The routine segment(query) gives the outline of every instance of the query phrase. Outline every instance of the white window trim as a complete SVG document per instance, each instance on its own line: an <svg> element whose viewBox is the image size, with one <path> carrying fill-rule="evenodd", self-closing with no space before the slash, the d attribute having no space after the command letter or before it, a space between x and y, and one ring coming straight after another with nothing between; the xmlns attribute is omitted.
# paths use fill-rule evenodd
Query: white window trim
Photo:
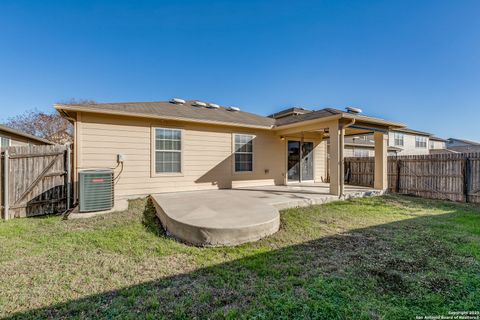
<svg viewBox="0 0 480 320"><path fill-rule="evenodd" d="M12 145L12 139L10 137L6 136L0 135L0 141L3 137L3 139L7 139L8 141L8 147L11 147ZM0 143L0 147L1 149L1 145Z"/></svg>
<svg viewBox="0 0 480 320"><path fill-rule="evenodd" d="M255 144L256 135L251 133L238 133L238 132L232 134L232 165L234 174L242 175L243 174L250 174L254 173L255 169L255 155L256 151L255 148L256 142ZM236 168L235 162L236 146L235 139L236 135L245 135L252 136L252 170L250 171L237 171Z"/></svg>
<svg viewBox="0 0 480 320"><path fill-rule="evenodd" d="M428 146L429 142L427 138L428 137L419 136L415 136L415 148L418 149L428 149ZM417 138L424 140L425 144L425 146L417 146ZM421 141L422 143L424 142L422 141ZM420 142L419 140L418 142Z"/></svg>
<svg viewBox="0 0 480 320"><path fill-rule="evenodd" d="M353 157L370 157L370 151L368 149L362 148L354 148L353 151ZM364 155L359 155L355 153L358 152Z"/></svg>
<svg viewBox="0 0 480 320"><path fill-rule="evenodd" d="M399 146L404 147L405 143L405 135L401 133L395 133L394 131L393 138L394 141L393 146ZM396 142L397 140L401 140L402 142L402 144L397 144ZM402 136L401 137L401 139L396 139L396 135Z"/></svg>
<svg viewBox="0 0 480 320"><path fill-rule="evenodd" d="M156 126L151 128L151 177L177 177L184 176L184 143L185 139L184 130L181 128L176 127L160 126ZM155 167L156 161L156 129L165 129L180 130L180 139L181 143L180 154L180 172L156 172L156 165Z"/></svg>

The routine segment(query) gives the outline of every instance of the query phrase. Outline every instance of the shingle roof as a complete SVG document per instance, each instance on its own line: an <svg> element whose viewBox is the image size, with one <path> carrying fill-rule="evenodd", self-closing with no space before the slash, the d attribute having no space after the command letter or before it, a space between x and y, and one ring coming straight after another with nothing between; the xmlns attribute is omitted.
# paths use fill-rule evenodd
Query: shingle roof
<svg viewBox="0 0 480 320"><path fill-rule="evenodd" d="M312 112L312 110L305 109L301 107L290 107L292 108L285 109L278 112L272 114L268 116L268 117L276 119L279 118L289 116L295 114L303 114Z"/></svg>
<svg viewBox="0 0 480 320"><path fill-rule="evenodd" d="M218 109L194 106L194 100L189 100L182 104L177 104L169 102L145 102L123 103L107 103L85 104L78 105L74 104L64 104L56 105L55 108L59 110L78 112L93 112L141 117L150 117L170 120L202 122L216 124L268 128L278 127L310 120L320 119L332 116L343 116L347 118L356 118L362 121L379 122L385 125L389 125L397 127L403 127L403 124L391 122L362 115L353 114L330 108L323 109L302 114L296 114L276 119L241 111L229 111L225 106Z"/></svg>
<svg viewBox="0 0 480 320"><path fill-rule="evenodd" d="M295 123L310 120L322 118L330 116L342 114L343 112L339 110L330 108L326 108L324 109L318 110L307 113L294 115L282 118L276 120L276 125L279 126Z"/></svg>
<svg viewBox="0 0 480 320"><path fill-rule="evenodd" d="M395 129L395 131L407 133L422 135L427 136L432 136L432 134L427 132L420 131L407 128L402 128L400 129Z"/></svg>
<svg viewBox="0 0 480 320"><path fill-rule="evenodd" d="M264 127L272 127L275 123L274 119L242 111L230 111L223 107L217 109L194 106L194 101L186 101L186 104L178 104L167 102L145 102L123 103L106 103L73 105L59 105L56 109L76 110L81 111L102 112L120 113L129 115L144 116L153 116L176 120L193 120L224 124L234 124Z"/></svg>
<svg viewBox="0 0 480 320"><path fill-rule="evenodd" d="M451 143L453 141L457 141L467 144L475 146L480 146L480 143L478 142L473 141L469 140L462 139L450 138L446 140Z"/></svg>
<svg viewBox="0 0 480 320"><path fill-rule="evenodd" d="M46 139L42 138L26 133L25 132L14 129L7 126L3 125L0 124L0 131L2 131L10 133L15 135L24 137L28 139L33 140L47 144L54 144L54 143Z"/></svg>
<svg viewBox="0 0 480 320"><path fill-rule="evenodd" d="M430 139L431 140L444 142L448 142L446 141L448 140L434 136L431 136Z"/></svg>

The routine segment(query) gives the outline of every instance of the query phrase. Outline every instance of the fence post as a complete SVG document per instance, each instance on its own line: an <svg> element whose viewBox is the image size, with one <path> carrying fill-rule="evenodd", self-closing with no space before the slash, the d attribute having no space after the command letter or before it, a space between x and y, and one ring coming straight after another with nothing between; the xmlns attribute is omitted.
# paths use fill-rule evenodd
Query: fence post
<svg viewBox="0 0 480 320"><path fill-rule="evenodd" d="M70 151L71 153L70 144L67 144L66 153L66 160L65 158L66 164L66 180L65 184L66 190L66 208L67 212L70 208L71 194L71 161L70 157L71 157Z"/></svg>
<svg viewBox="0 0 480 320"><path fill-rule="evenodd" d="M401 169L401 160L398 160L397 158L397 171L396 188L396 192L399 193L400 193L400 185Z"/></svg>
<svg viewBox="0 0 480 320"><path fill-rule="evenodd" d="M3 151L0 147L0 217L3 217L3 207L4 209L3 202L3 163L3 159L4 153L3 155Z"/></svg>
<svg viewBox="0 0 480 320"><path fill-rule="evenodd" d="M464 180L464 188L465 202L469 204L470 185L471 166L471 162L468 156L466 158L465 156L465 161Z"/></svg>
<svg viewBox="0 0 480 320"><path fill-rule="evenodd" d="M4 164L3 162L4 170L3 184L4 200L4 220L8 220L9 218L9 157L8 148L6 148L4 152Z"/></svg>

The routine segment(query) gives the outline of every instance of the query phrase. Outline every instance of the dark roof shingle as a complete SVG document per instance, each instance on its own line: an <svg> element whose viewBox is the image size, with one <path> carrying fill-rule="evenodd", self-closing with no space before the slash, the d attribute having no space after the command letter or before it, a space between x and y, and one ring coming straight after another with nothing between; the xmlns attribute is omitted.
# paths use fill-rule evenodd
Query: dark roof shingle
<svg viewBox="0 0 480 320"><path fill-rule="evenodd" d="M61 105L59 109L65 109L97 112L102 111L121 113L140 116L154 116L182 120L193 120L218 123L235 124L263 127L270 127L275 124L275 120L271 118L265 117L250 113L241 111L229 111L223 106L218 109L194 106L194 101L186 101L186 104L178 104L167 102L145 102L123 103L103 103L93 104L71 105Z"/></svg>

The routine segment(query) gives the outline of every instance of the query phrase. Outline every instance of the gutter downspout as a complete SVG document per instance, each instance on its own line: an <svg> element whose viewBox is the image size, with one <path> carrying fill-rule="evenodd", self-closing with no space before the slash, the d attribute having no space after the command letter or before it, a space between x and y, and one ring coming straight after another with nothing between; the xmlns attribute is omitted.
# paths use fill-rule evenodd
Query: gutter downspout
<svg viewBox="0 0 480 320"><path fill-rule="evenodd" d="M341 176L340 183L340 193L339 198L341 198L345 196L344 189L345 189L344 182L345 178L344 174L345 170L344 153L344 130L349 127L355 124L356 120L354 117L351 122L345 125L341 125L340 128L341 135L339 143L339 147L340 165L340 178Z"/></svg>

